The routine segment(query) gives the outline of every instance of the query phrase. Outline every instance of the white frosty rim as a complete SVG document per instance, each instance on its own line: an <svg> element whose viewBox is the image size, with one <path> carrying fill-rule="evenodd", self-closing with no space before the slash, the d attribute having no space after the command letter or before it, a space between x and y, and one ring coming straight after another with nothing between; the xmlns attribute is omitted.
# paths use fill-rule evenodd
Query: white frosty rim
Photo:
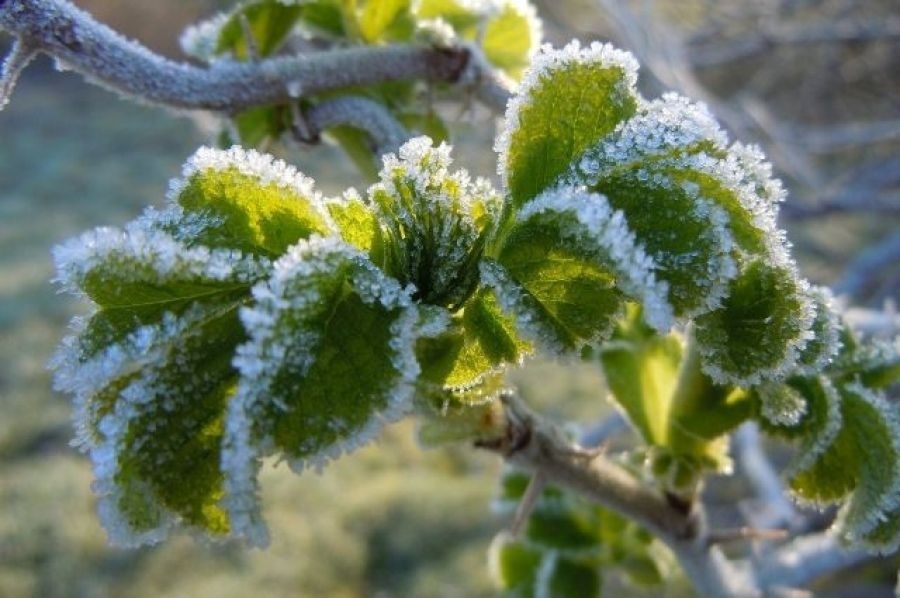
<svg viewBox="0 0 900 598"><path fill-rule="evenodd" d="M245 176L257 179L261 185L274 185L308 202L316 212L326 223L331 231L336 230L321 194L315 188L313 179L300 172L293 166L268 154L236 145L226 150L203 146L198 149L183 165L181 177L170 180L167 195L169 202L176 203L179 196L187 186L192 176L205 171L223 171L233 169Z"/></svg>
<svg viewBox="0 0 900 598"><path fill-rule="evenodd" d="M530 66L526 71L516 93L510 99L507 104L503 125L499 129L493 146L498 155L498 172L504 188L508 188L508 174L507 165L509 150L514 132L520 128L520 114L530 99L531 93L541 82L548 73L574 63L583 64L597 64L609 68L618 67L623 71L625 87L637 98L636 88L638 63L632 54L615 48L611 45L595 42L583 48L577 40L558 50L545 43L535 55Z"/></svg>

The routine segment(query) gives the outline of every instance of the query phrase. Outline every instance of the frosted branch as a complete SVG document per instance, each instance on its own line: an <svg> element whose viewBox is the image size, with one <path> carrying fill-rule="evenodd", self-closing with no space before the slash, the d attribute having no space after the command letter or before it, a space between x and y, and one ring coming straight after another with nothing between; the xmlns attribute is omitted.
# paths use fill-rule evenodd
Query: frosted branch
<svg viewBox="0 0 900 598"><path fill-rule="evenodd" d="M376 146L376 154L381 155L397 151L400 145L409 138L409 133L391 114L382 104L363 97L355 96L345 96L318 103L306 113L307 124L311 127L310 133L315 137L326 128L342 125L347 125L364 131L369 134Z"/></svg>
<svg viewBox="0 0 900 598"><path fill-rule="evenodd" d="M349 86L408 80L455 81L465 67L469 57L468 51L461 48L444 49L413 45L347 48L293 56L283 56L252 62L219 61L207 68L171 61L124 37L65 0L7 0L0 3L0 27L20 39L26 46L47 54L91 80L118 92L149 102L184 109L203 109L231 112L255 106L287 103L298 95L310 95Z"/></svg>
<svg viewBox="0 0 900 598"><path fill-rule="evenodd" d="M766 589L776 586L803 587L822 575L855 565L873 558L871 554L861 550L846 550L834 536L825 532L800 537L773 552L766 554L764 562L760 564L757 577L761 586Z"/></svg>
<svg viewBox="0 0 900 598"><path fill-rule="evenodd" d="M514 465L540 475L549 483L559 486L624 515L646 528L666 543L675 554L685 572L701 595L716 596L736 596L753 586L753 581L729 562L717 546L710 545L702 520L697 511L650 488L618 464L603 455L590 454L567 440L561 431L536 416L514 395L505 395L506 424L503 436L478 442L477 446L497 452Z"/></svg>
<svg viewBox="0 0 900 598"><path fill-rule="evenodd" d="M796 511L788 498L779 476L763 450L758 426L754 423L746 423L738 429L733 438L736 459L738 466L752 487L762 511L758 513L754 513L750 524L763 528L789 526L796 520Z"/></svg>
<svg viewBox="0 0 900 598"><path fill-rule="evenodd" d="M23 39L20 38L15 40L11 50L0 68L0 111L7 104L17 81L18 77L22 71L34 57L36 53L36 49Z"/></svg>

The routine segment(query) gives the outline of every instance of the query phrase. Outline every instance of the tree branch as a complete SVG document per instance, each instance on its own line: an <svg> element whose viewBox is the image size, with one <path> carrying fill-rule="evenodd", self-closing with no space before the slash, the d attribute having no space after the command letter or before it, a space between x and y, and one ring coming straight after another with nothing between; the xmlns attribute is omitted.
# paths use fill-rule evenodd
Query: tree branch
<svg viewBox="0 0 900 598"><path fill-rule="evenodd" d="M307 123L311 128L310 134L317 136L325 129L339 125L348 125L364 131L369 134L376 145L377 156L390 152L395 152L404 141L409 138L409 133L391 114L383 105L367 98L356 96L343 96L321 102L309 109L306 113Z"/></svg>
<svg viewBox="0 0 900 598"><path fill-rule="evenodd" d="M664 541L673 551L698 592L706 596L735 596L755 585L743 572L735 569L718 548L708 542L702 519L695 510L650 488L622 467L602 455L590 456L566 440L558 429L537 417L514 395L504 395L506 423L503 436L478 442L477 446L498 452L510 463L540 475L549 483L562 487L630 518Z"/></svg>
<svg viewBox="0 0 900 598"><path fill-rule="evenodd" d="M849 567L873 558L873 555L863 550L848 550L841 546L838 540L831 534L825 532L800 537L777 550L766 554L763 562L759 564L758 579L762 588L777 586L802 587L812 582L821 575Z"/></svg>
<svg viewBox="0 0 900 598"><path fill-rule="evenodd" d="M17 81L19 75L35 56L36 50L24 40L20 39L16 39L10 52L0 68L0 111L7 104Z"/></svg>
<svg viewBox="0 0 900 598"><path fill-rule="evenodd" d="M765 528L790 527L796 523L797 513L787 494L779 476L763 450L758 425L754 422L746 422L732 436L736 462L753 489L761 510L751 514L750 523L757 527Z"/></svg>
<svg viewBox="0 0 900 598"><path fill-rule="evenodd" d="M469 52L463 48L436 48L410 45L338 49L295 56L276 57L254 62L239 62L223 60L205 68L172 61L155 54L140 44L130 41L65 0L6 0L0 3L0 27L15 36L28 46L51 56L89 79L118 92L149 102L182 109L201 109L232 112L255 106L285 103L301 95L309 95L353 85L367 85L390 81L424 80L453 82L458 78L468 62Z"/></svg>

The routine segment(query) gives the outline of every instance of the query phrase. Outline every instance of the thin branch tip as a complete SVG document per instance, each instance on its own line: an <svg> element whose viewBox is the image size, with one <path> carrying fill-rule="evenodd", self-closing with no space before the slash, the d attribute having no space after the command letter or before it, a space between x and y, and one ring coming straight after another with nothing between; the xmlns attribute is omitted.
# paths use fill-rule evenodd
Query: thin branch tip
<svg viewBox="0 0 900 598"><path fill-rule="evenodd" d="M12 47L4 60L0 69L0 110L2 110L9 101L18 79L22 72L37 54L37 48L29 43L28 40L22 37L17 37L13 43Z"/></svg>

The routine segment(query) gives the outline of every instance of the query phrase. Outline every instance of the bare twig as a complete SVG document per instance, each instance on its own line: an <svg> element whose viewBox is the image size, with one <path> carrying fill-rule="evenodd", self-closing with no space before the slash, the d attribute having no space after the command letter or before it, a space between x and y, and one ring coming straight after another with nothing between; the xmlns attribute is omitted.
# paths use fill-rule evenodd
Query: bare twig
<svg viewBox="0 0 900 598"><path fill-rule="evenodd" d="M36 49L25 40L21 38L17 38L14 43L11 50L0 68L0 111L7 104L17 81L18 77L22 71L30 62L36 54Z"/></svg>
<svg viewBox="0 0 900 598"><path fill-rule="evenodd" d="M289 102L299 92L308 95L353 85L368 85L387 81L418 80L455 81L467 64L469 53L463 48L446 49L411 45L339 49L297 56L274 57L254 62L221 61L204 68L168 60L123 37L65 0L7 0L0 4L0 27L20 39L28 47L50 55L90 79L116 91L145 101L183 109L204 109L231 112L255 106Z"/></svg>
<svg viewBox="0 0 900 598"><path fill-rule="evenodd" d="M517 537L531 514L546 484L546 479L542 471L538 471L533 474L530 480L525 492L518 505L512 521L509 528L509 532L512 537Z"/></svg>

